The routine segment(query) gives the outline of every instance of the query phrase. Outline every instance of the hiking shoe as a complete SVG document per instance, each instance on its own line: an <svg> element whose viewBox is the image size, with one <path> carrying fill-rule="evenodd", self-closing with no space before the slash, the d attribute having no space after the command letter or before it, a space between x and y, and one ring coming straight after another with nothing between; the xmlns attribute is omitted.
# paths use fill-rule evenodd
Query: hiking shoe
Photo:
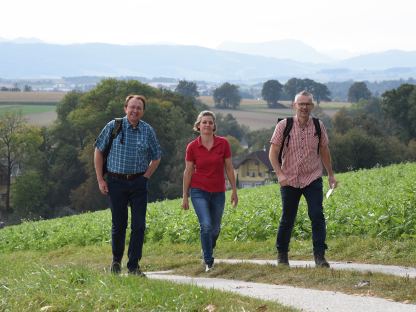
<svg viewBox="0 0 416 312"><path fill-rule="evenodd" d="M288 252L278 252L277 262L278 266L289 266L288 256Z"/></svg>
<svg viewBox="0 0 416 312"><path fill-rule="evenodd" d="M137 267L137 268L133 270L129 270L128 273L130 275L134 275L139 277L146 278L146 275L141 271L139 267Z"/></svg>
<svg viewBox="0 0 416 312"><path fill-rule="evenodd" d="M120 274L121 272L121 264L119 262L113 261L110 268L111 273L116 274Z"/></svg>
<svg viewBox="0 0 416 312"><path fill-rule="evenodd" d="M320 254L314 254L314 258L316 266L316 267L321 268L329 268L330 266L326 259L325 260L324 254L318 253Z"/></svg>
<svg viewBox="0 0 416 312"><path fill-rule="evenodd" d="M213 264L210 265L206 264L205 267L205 272L207 272L207 273L212 271L212 270L214 266Z"/></svg>

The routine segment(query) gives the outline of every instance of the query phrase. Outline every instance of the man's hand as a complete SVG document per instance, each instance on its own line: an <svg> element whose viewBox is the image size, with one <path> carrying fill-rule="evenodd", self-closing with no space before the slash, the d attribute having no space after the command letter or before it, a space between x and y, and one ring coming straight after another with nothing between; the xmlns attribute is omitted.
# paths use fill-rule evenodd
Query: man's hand
<svg viewBox="0 0 416 312"><path fill-rule="evenodd" d="M334 175L329 175L328 178L330 188L334 188L333 189L337 187L337 183L338 183L336 180Z"/></svg>
<svg viewBox="0 0 416 312"><path fill-rule="evenodd" d="M282 186L286 186L288 185L288 181L285 175L283 173L278 175L277 174L278 183Z"/></svg>
<svg viewBox="0 0 416 312"><path fill-rule="evenodd" d="M108 193L108 187L107 182L103 179L99 181L98 182L98 183L100 191L103 195L107 195Z"/></svg>

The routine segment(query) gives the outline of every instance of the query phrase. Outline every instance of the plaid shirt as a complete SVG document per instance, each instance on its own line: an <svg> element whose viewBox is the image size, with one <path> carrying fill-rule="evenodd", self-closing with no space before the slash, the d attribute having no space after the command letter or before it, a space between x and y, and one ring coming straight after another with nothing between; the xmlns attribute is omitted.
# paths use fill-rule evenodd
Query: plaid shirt
<svg viewBox="0 0 416 312"><path fill-rule="evenodd" d="M122 174L132 174L146 171L151 160L157 160L161 158L161 149L155 133L152 127L148 124L141 120L136 128L133 128L125 116L122 123L122 129L116 138L114 138L110 152L107 159L107 171ZM114 127L115 122L113 119L105 126L96 140L95 147L102 152L103 152L108 144L111 133ZM123 140L123 144L120 142Z"/></svg>
<svg viewBox="0 0 416 312"><path fill-rule="evenodd" d="M317 154L318 138L315 134L315 127L311 117L303 129L299 124L298 119L295 115L292 129L290 132L290 138L288 146L286 146L287 138L286 139L282 154L282 163L281 168L288 181L288 185L297 188L303 188L307 186L316 179L322 176L323 167L320 155ZM277 124L272 137L270 143L280 146L283 140L283 133L286 126L286 119ZM320 149L328 144L328 138L325 126L320 120L321 136Z"/></svg>

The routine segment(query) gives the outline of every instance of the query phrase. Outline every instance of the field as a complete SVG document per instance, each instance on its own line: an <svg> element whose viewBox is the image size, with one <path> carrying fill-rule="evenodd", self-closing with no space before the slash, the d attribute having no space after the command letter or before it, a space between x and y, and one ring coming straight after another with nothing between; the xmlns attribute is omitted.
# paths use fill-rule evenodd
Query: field
<svg viewBox="0 0 416 312"><path fill-rule="evenodd" d="M204 103L210 107L214 112L224 114L231 114L236 118L239 123L250 127L251 130L257 130L263 128L268 128L272 127L276 124L277 118L282 118L290 116L294 114L291 108L291 103L287 101L282 101L281 103L287 106L287 109L272 109L268 108L266 103L264 100L248 99L243 99L240 104L239 108L237 110L225 109L218 109L214 107L213 97L209 96L202 96L198 98ZM338 102L321 102L320 106L327 115L332 116L342 107L350 107L352 103Z"/></svg>
<svg viewBox="0 0 416 312"><path fill-rule="evenodd" d="M0 92L0 115L6 111L15 110L20 110L29 123L34 125L45 126L50 125L56 118L56 104L65 96L65 92Z"/></svg>
<svg viewBox="0 0 416 312"><path fill-rule="evenodd" d="M113 276L107 271L111 258L110 235L111 222L109 210L50 220L27 221L19 225L6 227L0 230L0 311L108 311L112 310L131 311L295 311L270 302L254 300L227 293L148 279L142 280L129 276ZM335 261L350 261L366 263L391 264L415 267L416 253L416 162L337 175L340 184L331 197L324 202L328 231L328 259ZM383 274L366 272L327 270L308 268L285 268L247 264L219 264L212 273L206 274L201 268L200 259L199 230L195 214L192 210L184 212L180 207L180 199L152 203L149 205L144 256L140 266L146 271L174 270L175 274L245 280L273 284L283 284L325 290L330 290L362 296L373 296L412 304L416 303L416 282L415 278L387 276ZM222 230L216 252L216 258L275 259L274 240L281 207L277 184L251 189L239 190L239 206L234 209L228 203L228 194ZM291 259L311 259L310 223L302 201L298 215L291 246ZM354 286L358 281L371 280L371 287L361 289Z"/></svg>
<svg viewBox="0 0 416 312"><path fill-rule="evenodd" d="M7 103L56 103L63 99L66 93L64 92L0 92L0 104Z"/></svg>

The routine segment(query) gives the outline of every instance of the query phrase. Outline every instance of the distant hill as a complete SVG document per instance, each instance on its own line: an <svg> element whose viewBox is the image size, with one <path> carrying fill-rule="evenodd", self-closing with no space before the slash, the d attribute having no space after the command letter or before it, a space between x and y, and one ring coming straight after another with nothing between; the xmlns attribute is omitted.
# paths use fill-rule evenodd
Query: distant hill
<svg viewBox="0 0 416 312"><path fill-rule="evenodd" d="M210 49L196 46L170 45L139 45L131 46L95 43L83 44L61 45L42 43L20 43L0 41L0 78L16 79L21 78L52 78L76 76L101 76L112 77L127 76L156 77L170 77L180 79L212 81L216 82L231 81L260 82L270 79L278 79L283 82L292 77L315 79L319 81L366 80L386 80L416 77L416 52L390 51L364 55L333 63L308 63L285 59ZM298 49L292 48L293 56Z"/></svg>
<svg viewBox="0 0 416 312"><path fill-rule="evenodd" d="M316 50L300 41L291 39L284 40L279 40L256 43L244 43L227 41L220 44L217 48L219 50L231 51L236 52L277 58L282 59L289 59L301 62L318 63L324 63L334 61L333 59L317 51Z"/></svg>

